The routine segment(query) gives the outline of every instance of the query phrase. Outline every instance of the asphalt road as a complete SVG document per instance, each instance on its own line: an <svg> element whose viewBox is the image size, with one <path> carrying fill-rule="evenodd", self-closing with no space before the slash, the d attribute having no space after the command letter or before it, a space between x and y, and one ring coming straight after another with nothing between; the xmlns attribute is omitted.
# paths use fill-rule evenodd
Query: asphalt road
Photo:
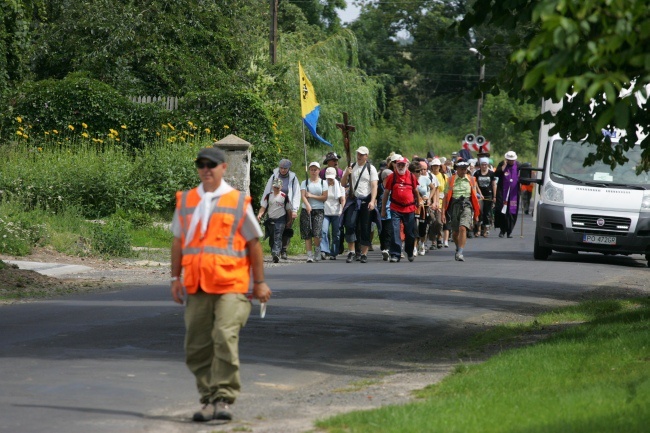
<svg viewBox="0 0 650 433"><path fill-rule="evenodd" d="M642 256L614 257L586 254L574 255L554 253L546 263L532 260L532 219L525 218L525 236L519 237L519 225L514 239L470 239L463 262L454 262L452 248L431 252L413 262L385 263L378 252L370 253L368 264L346 264L344 260L276 267L267 270L267 280L275 293L262 320L256 305L241 338L243 394L234 407L236 421L228 425L195 425L188 420L198 403L192 377L183 364L183 309L170 300L168 286L130 287L108 293L98 293L0 307L0 432L64 432L188 432L241 429L256 432L287 432L308 430L312 419L340 411L406 401L409 388L425 386L445 374L457 359L438 349L455 344L453 338L468 325L488 327L493 316L523 317L542 308L563 304L596 287L619 287L623 280L647 281L649 273ZM356 389L360 379L382 382L374 388Z"/></svg>

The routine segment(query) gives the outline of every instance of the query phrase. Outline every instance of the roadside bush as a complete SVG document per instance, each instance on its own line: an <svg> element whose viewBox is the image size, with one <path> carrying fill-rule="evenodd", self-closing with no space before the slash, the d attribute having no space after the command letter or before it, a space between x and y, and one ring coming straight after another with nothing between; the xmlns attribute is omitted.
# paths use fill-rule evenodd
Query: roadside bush
<svg viewBox="0 0 650 433"><path fill-rule="evenodd" d="M18 128L16 118L22 119L18 122L29 126L29 136L42 137L55 131L65 131L70 127L86 132L88 136L96 139L97 143L106 144L101 142L111 134L111 130L115 131L116 141L132 147L141 147L148 141L155 139L155 129L168 121L169 112L154 104L135 104L108 85L96 80L89 78L82 73L72 73L62 80L49 79L36 82L28 82L9 94L3 104L7 108L0 117L0 130L5 138L14 136Z"/></svg>
<svg viewBox="0 0 650 433"><path fill-rule="evenodd" d="M118 217L114 217L107 220L105 224L97 224L92 231L91 243L93 252L101 255L105 255L123 257L128 257L132 256L131 242L131 238L128 230L130 226L128 222Z"/></svg>
<svg viewBox="0 0 650 433"><path fill-rule="evenodd" d="M211 130L218 138L222 138L229 134L234 134L252 144L251 163L251 196L258 198L262 195L267 180L273 168L278 164L278 150L275 136L273 119L266 109L261 99L255 94L244 91L221 90L211 92L191 93L185 96L179 105L179 109L173 113L178 124L191 121Z"/></svg>
<svg viewBox="0 0 650 433"><path fill-rule="evenodd" d="M130 209L125 209L119 208L114 216L128 222L132 228L136 229L145 228L153 226L153 217L148 213L136 210Z"/></svg>
<svg viewBox="0 0 650 433"><path fill-rule="evenodd" d="M48 230L46 225L39 219L39 215L33 215L21 209L20 203L6 201L0 204L0 237L0 253L21 256L30 254L35 245L43 245L48 240Z"/></svg>

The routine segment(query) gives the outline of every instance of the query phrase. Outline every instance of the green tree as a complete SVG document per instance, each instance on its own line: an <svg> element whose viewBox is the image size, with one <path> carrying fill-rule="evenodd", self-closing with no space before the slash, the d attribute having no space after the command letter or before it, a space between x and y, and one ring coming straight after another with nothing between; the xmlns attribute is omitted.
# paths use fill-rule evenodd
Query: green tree
<svg viewBox="0 0 650 433"><path fill-rule="evenodd" d="M459 26L460 34L469 34L474 27L487 24L516 31L519 37L515 39L488 37L481 41L484 54L490 57L491 48L506 43L511 53L510 62L496 85L496 93L500 89L521 100L537 103L543 99L564 100L564 108L553 118L549 112L535 119L556 123L551 133L558 132L570 139L579 140L585 138L599 144L597 152L589 157L587 161L603 160L613 166L625 162L621 150L629 148L637 141L637 125L643 127L647 134L650 123L650 111L646 105L640 107L635 92L647 97L650 80L650 10L646 2L631 0L546 0L535 2L524 0L497 2L489 0L476 0L472 11L465 16ZM627 134L617 146L612 146L608 137L603 137L601 129L613 127L625 130ZM650 170L650 137L642 138L643 160L639 170ZM573 98L565 98L565 94L574 94ZM535 125L529 122L528 126L531 130Z"/></svg>
<svg viewBox="0 0 650 433"><path fill-rule="evenodd" d="M234 0L227 2L210 2L190 0L167 1L153 0L149 2L100 0L91 3L52 0L45 11L35 19L32 59L33 71L37 79L62 78L73 71L84 71L124 93L135 94L181 95L189 91L204 91L220 86L242 85L239 81L239 71L247 68L251 53L268 46L268 3Z"/></svg>

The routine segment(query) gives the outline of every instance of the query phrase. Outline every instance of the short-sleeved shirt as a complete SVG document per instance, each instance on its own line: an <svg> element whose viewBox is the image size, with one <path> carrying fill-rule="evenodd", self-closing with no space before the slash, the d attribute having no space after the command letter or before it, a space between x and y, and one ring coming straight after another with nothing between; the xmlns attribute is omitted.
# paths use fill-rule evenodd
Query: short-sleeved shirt
<svg viewBox="0 0 650 433"><path fill-rule="evenodd" d="M493 183L496 178L495 173L489 169L487 174L483 175L480 170L477 170L474 176L476 180L482 195L486 198L492 198L493 194Z"/></svg>
<svg viewBox="0 0 650 433"><path fill-rule="evenodd" d="M353 190L357 183L357 179L359 179L358 185L354 193L357 198L361 198L370 195L372 191L371 182L379 180L378 174L376 168L372 165L368 163L368 168L364 170L364 165L356 164L352 170L348 180L350 189Z"/></svg>
<svg viewBox="0 0 650 433"><path fill-rule="evenodd" d="M345 189L343 188L338 180L334 179L333 185L328 185L328 197L324 204L325 215L328 216L338 215L341 213L342 207L339 199L345 196Z"/></svg>
<svg viewBox="0 0 650 433"><path fill-rule="evenodd" d="M287 198L286 194L281 191L276 195L272 192L264 198L261 205L266 208L268 213L268 217L272 219L276 219L286 216L286 207Z"/></svg>
<svg viewBox="0 0 650 433"><path fill-rule="evenodd" d="M471 197L471 185L469 175L461 178L458 175L454 181L452 196L454 198L458 198L462 196L468 199Z"/></svg>
<svg viewBox="0 0 650 433"><path fill-rule="evenodd" d="M254 213L252 206L248 205L245 215L245 220L242 225L241 232L242 236L248 241L253 239L262 237L264 233L263 233L261 228ZM171 229L174 237L181 238L182 230L178 213L178 209L176 209L172 220ZM221 196L235 189L223 180L222 180L220 186L214 191L215 196L214 200L216 205L216 200Z"/></svg>
<svg viewBox="0 0 650 433"><path fill-rule="evenodd" d="M421 175L419 176L418 177L418 184L417 188L419 193L422 198L428 198L430 194L431 180L428 176L429 175Z"/></svg>
<svg viewBox="0 0 650 433"><path fill-rule="evenodd" d="M301 190L306 190L311 194L319 196L323 194L327 189L327 183L319 178L315 182L309 181L311 180L306 180L301 183ZM316 210L319 209L324 209L324 202L313 198L308 198L308 201L312 209ZM302 208L306 208L304 202L302 204Z"/></svg>

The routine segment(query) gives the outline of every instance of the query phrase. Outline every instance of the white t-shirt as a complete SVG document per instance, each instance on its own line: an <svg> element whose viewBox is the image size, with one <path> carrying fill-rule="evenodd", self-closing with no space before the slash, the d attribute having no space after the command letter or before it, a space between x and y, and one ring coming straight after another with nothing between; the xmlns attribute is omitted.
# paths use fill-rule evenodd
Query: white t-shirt
<svg viewBox="0 0 650 433"><path fill-rule="evenodd" d="M343 206L340 202L340 197L345 197L345 189L343 188L338 180L334 179L333 185L328 185L328 197L325 203L324 210L325 210L324 214L328 216L333 216L340 215Z"/></svg>
<svg viewBox="0 0 650 433"><path fill-rule="evenodd" d="M354 194L358 199L370 195L372 191L371 182L379 180L377 170L373 165L368 163L368 169L364 169L364 165L356 164L352 170L348 180L350 189L354 190ZM354 188L361 173L361 177L355 191Z"/></svg>
<svg viewBox="0 0 650 433"><path fill-rule="evenodd" d="M277 219L285 216L286 214L285 203L286 205L287 198L286 194L280 191L277 196L272 192L268 194L268 198L265 197L262 201L261 206L266 208L268 213L268 217L272 219Z"/></svg>

